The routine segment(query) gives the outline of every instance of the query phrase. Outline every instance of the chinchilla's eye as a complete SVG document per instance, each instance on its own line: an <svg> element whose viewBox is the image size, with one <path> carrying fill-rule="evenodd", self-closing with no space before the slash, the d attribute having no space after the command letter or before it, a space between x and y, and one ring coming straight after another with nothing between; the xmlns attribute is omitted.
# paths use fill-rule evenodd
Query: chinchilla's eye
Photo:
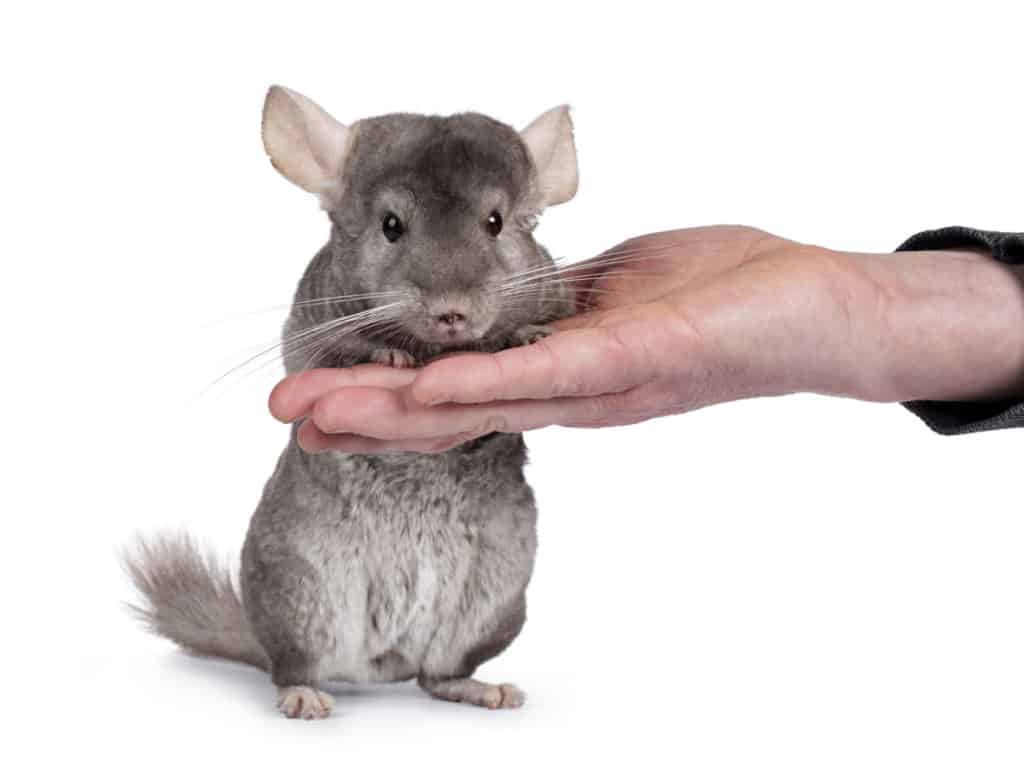
<svg viewBox="0 0 1024 768"><path fill-rule="evenodd" d="M389 242L393 243L399 239L405 232L405 228L402 222L395 213L389 212L384 217L382 221L382 229L383 233Z"/></svg>
<svg viewBox="0 0 1024 768"><path fill-rule="evenodd" d="M503 224L503 220L500 213L496 210L490 214L485 223L485 228L490 235L496 237L502 230Z"/></svg>

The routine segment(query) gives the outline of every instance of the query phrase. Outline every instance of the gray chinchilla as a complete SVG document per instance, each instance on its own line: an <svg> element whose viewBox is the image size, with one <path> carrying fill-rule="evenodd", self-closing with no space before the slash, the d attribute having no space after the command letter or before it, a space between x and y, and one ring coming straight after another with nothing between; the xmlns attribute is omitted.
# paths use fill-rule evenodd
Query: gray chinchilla
<svg viewBox="0 0 1024 768"><path fill-rule="evenodd" d="M414 678L433 697L497 708L520 706L525 696L515 685L491 685L470 678L478 665L505 650L525 622L525 591L532 571L536 545L534 498L522 472L527 454L521 434L494 433L439 454L352 455L333 451L308 455L297 445L295 426L252 518L242 554L239 595L230 573L183 534L142 541L125 562L144 604L136 609L151 629L193 653L237 660L268 670L279 692L278 707L287 717L318 718L329 715L334 702L321 688L326 681L399 681ZM574 312L574 294L531 233L542 209L572 199L577 187L576 156L568 108L552 108L520 132L485 116L471 113L446 117L394 114L343 125L301 94L276 86L266 95L262 137L273 166L291 182L318 196L331 221L330 241L315 256L300 280L282 338L287 371L373 362L412 367L451 350L492 351L537 340L551 332L544 324Z"/></svg>

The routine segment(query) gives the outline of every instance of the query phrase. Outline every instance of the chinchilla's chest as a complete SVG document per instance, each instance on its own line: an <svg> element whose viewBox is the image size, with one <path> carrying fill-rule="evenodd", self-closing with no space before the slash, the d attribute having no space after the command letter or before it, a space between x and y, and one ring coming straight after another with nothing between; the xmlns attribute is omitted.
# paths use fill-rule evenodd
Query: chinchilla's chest
<svg viewBox="0 0 1024 768"><path fill-rule="evenodd" d="M334 617L338 654L331 673L348 680L399 680L415 659L421 658L440 627L452 625L467 610L466 597L477 592L469 586L478 581L512 585L522 581L532 564L533 519L531 498L529 509L517 509L505 492L496 491L496 486L440 467L431 472L430 460L411 466L398 462L349 465L350 474L337 499L339 517L327 536L334 540L314 549Z"/></svg>

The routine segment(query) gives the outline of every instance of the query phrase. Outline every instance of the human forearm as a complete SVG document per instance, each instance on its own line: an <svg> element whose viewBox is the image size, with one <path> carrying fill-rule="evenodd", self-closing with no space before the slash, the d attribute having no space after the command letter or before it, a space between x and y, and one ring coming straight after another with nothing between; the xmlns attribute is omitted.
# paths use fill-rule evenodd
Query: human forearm
<svg viewBox="0 0 1024 768"><path fill-rule="evenodd" d="M870 287L861 290L875 293L875 309L865 305L866 341L876 345L875 350L865 352L870 374L859 379L862 390L849 393L857 398L886 401L935 400L965 401L1011 397L1024 394L1024 270L994 261L989 253L969 249L950 251L919 251L880 255L847 254L843 257L853 261Z"/></svg>
<svg viewBox="0 0 1024 768"><path fill-rule="evenodd" d="M992 399L1024 394L1024 267L1003 265L981 250L919 251L883 254L841 252L769 237L724 278L691 287L675 302L700 338L698 361L687 355L686 368L699 361L709 372L710 402L754 396L809 392L880 401Z"/></svg>

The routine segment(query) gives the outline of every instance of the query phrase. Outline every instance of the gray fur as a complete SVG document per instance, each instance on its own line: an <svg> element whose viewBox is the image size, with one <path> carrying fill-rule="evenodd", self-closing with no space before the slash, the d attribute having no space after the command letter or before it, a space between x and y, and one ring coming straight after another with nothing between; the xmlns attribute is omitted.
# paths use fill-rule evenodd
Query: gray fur
<svg viewBox="0 0 1024 768"><path fill-rule="evenodd" d="M145 607L130 606L149 631L171 639L191 653L202 656L222 657L266 669L269 663L264 651L252 633L230 571L211 553L204 553L189 535L183 532L156 537L149 541L139 539L135 551L122 557L126 569L136 588L145 599Z"/></svg>
<svg viewBox="0 0 1024 768"><path fill-rule="evenodd" d="M527 452L520 434L493 434L440 454L351 455L332 452L310 455L297 446L295 426L252 518L242 554L241 603L226 572L201 555L186 537L164 539L142 546L128 568L147 605L139 611L153 630L195 653L222 656L267 668L282 691L281 709L291 716L320 717L330 707L316 689L329 679L356 682L416 679L433 696L491 706L518 706L523 696L514 686L491 686L467 679L479 665L508 647L525 622L525 592L533 567L536 545L534 497L522 474ZM467 114L445 118L395 114L356 123L337 202L330 207L331 236L300 279L285 331L288 372L311 366L348 366L378 358L380 349L399 349L420 363L451 349L495 350L545 336L543 324L572 312L572 290L554 280L526 299L507 303L487 289L513 273L552 262L530 233L540 206L537 173L527 148L513 129L481 115ZM312 304L309 299L387 290L403 296L400 314L387 326L346 334L310 352L287 338L332 319L386 303L388 299ZM451 342L432 324L439 307L449 306L466 316L466 332ZM408 230L395 244L381 236L380 221L389 210L399 215ZM499 237L490 236L481 225L493 208L502 211L506 226Z"/></svg>

